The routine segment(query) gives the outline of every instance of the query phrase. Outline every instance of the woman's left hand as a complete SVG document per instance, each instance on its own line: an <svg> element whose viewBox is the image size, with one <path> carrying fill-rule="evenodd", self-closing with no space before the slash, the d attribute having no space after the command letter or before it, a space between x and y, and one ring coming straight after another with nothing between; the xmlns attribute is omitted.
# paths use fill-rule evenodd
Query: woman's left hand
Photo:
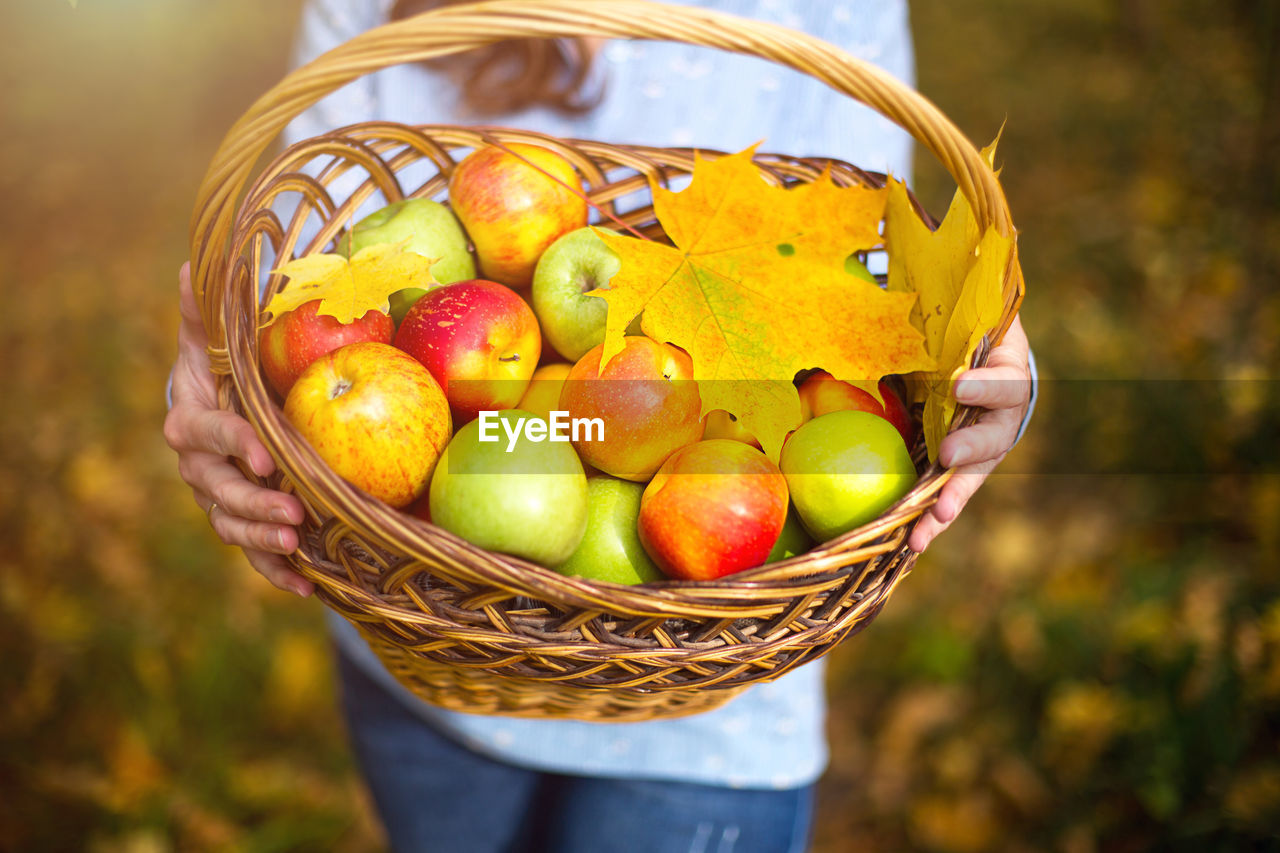
<svg viewBox="0 0 1280 853"><path fill-rule="evenodd" d="M957 379L956 396L961 403L986 409L975 424L946 436L939 450L939 462L955 471L940 493L934 506L920 519L909 538L908 545L913 551L923 552L938 534L951 524L978 488L1012 448L1030 403L1031 383L1027 339L1019 318L1015 317L1000 345L993 349L985 367L967 370Z"/></svg>

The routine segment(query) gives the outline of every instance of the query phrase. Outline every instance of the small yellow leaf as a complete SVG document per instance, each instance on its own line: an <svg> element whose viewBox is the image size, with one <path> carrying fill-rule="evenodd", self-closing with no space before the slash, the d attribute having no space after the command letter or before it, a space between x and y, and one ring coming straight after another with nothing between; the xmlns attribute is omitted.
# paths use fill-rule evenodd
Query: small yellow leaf
<svg viewBox="0 0 1280 853"><path fill-rule="evenodd" d="M947 327L941 352L938 357L939 368L936 376L941 377L945 374L945 380L931 384L925 401L924 430L931 459L936 459L936 450L945 436L957 405L954 395L954 380L967 369L984 335L998 323L1003 309L1001 284L1013 244L1009 238L1000 236L994 229L988 229L980 244L976 263L970 268Z"/></svg>
<svg viewBox="0 0 1280 853"><path fill-rule="evenodd" d="M818 367L872 389L884 375L934 368L910 319L915 294L889 293L847 272L844 263L851 253L878 245L886 191L859 187L837 187L828 175L789 189L766 184L749 150L712 160L696 158L691 185L678 194L653 186L655 213L674 246L598 231L623 262L608 288L592 292L609 303L603 361L620 351L624 332L638 314L647 337L679 346L690 354L705 413L721 408L736 416L775 461L788 432L800 424L801 410L793 379L800 370Z"/></svg>
<svg viewBox="0 0 1280 853"><path fill-rule="evenodd" d="M1002 283L1015 245L1012 238L999 235L992 227L982 233L967 201L958 190L938 230L931 232L913 209L904 184L894 180L890 185L885 218L885 239L889 254L889 291L919 294L918 313L913 313L912 321L922 333L928 354L936 360L936 368L920 373L911 384L913 400L925 402L924 433L930 460L935 462L941 442L950 426L957 404L954 395L954 379L967 368L983 336L997 324L1003 311ZM990 165L994 153L995 141L981 152Z"/></svg>
<svg viewBox="0 0 1280 853"><path fill-rule="evenodd" d="M318 314L335 317L341 323L351 323L372 309L388 313L390 294L408 287L430 289L438 284L429 269L437 261L405 250L406 241L398 244L378 244L360 250L349 259L333 254L315 254L292 260L273 272L289 276L289 284L273 297L266 310L275 318L304 304L320 298Z"/></svg>

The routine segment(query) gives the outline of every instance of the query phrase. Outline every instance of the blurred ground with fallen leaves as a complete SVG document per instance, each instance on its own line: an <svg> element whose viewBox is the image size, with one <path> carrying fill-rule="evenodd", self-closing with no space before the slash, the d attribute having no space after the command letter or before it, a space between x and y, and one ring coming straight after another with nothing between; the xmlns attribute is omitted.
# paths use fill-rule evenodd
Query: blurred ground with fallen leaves
<svg viewBox="0 0 1280 853"><path fill-rule="evenodd" d="M870 630L832 656L832 766L822 784L817 850L974 851L1254 850L1280 847L1280 468L1275 414L1280 313L1280 15L1274 3L1095 0L961 4L915 0L920 87L981 144L1007 119L1000 152L1029 288L1023 315L1046 381L1036 421L1006 466L920 564ZM18 0L0 8L6 47L0 54L0 355L0 655L0 848L30 850L378 850L383 844L344 742L319 606L276 592L212 537L160 437L164 385L176 333L175 282L196 184L219 138L244 107L283 72L298 3ZM918 189L931 210L942 211L952 188L922 157Z"/></svg>

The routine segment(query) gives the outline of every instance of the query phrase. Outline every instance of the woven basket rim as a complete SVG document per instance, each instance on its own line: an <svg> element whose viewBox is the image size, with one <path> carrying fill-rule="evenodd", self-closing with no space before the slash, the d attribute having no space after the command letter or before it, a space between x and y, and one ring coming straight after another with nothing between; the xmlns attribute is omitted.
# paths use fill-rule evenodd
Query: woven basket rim
<svg viewBox="0 0 1280 853"><path fill-rule="evenodd" d="M997 174L967 138L935 105L893 76L813 35L727 13L645 0L596 0L586 5L577 0L484 0L474 3L442 7L369 30L288 74L279 84L259 98L231 128L215 154L198 191L190 228L193 287L213 349L223 348L226 333L219 296L227 273L225 252L239 198L259 157L292 118L347 82L390 66L444 56L512 38L548 38L570 36L676 41L751 55L789 66L874 109L910 133L943 164L969 202L981 227L989 225L1014 238L1013 274L1007 277L1007 289L1013 290L992 341L997 344L1009 325L1025 290L1016 255L1016 234Z"/></svg>

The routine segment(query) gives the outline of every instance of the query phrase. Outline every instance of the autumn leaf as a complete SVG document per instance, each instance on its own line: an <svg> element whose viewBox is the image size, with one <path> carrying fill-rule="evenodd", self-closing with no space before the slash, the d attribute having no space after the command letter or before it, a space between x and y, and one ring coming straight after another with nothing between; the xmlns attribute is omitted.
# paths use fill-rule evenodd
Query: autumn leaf
<svg viewBox="0 0 1280 853"><path fill-rule="evenodd" d="M408 286L429 289L437 284L429 269L437 261L403 249L407 241L397 244L379 244L364 248L348 259L336 254L315 254L292 260L273 272L289 276L289 284L272 298L266 309L274 318L316 299L322 299L317 314L335 317L341 323L351 323L371 310L389 312L389 295Z"/></svg>
<svg viewBox="0 0 1280 853"><path fill-rule="evenodd" d="M936 369L921 372L912 383L914 399L925 403L923 426L930 461L936 460L939 447L947 432L958 404L954 396L954 379L967 368L984 335L998 323L1003 310L1002 282L1013 248L1013 238L999 235L991 226L982 234L967 201L958 190L939 228L932 232L914 211L905 186L899 181L891 181L886 209L885 235L889 258L889 291L919 294L919 303L911 318L923 334L926 350L937 362ZM993 160L996 141L981 152L989 165Z"/></svg>
<svg viewBox="0 0 1280 853"><path fill-rule="evenodd" d="M849 254L877 245L886 191L859 187L838 188L828 176L789 189L766 184L749 150L716 159L696 158L691 185L677 193L653 186L655 213L674 245L597 232L623 260L609 287L591 292L609 302L603 361L622 350L624 330L640 312L645 335L681 347L690 354L705 413L722 408L736 416L776 461L786 435L801 422L799 399L792 381L799 370L820 367L875 394L877 381L885 375L934 368L922 345L922 336L909 321L915 295L888 292L845 270Z"/></svg>

